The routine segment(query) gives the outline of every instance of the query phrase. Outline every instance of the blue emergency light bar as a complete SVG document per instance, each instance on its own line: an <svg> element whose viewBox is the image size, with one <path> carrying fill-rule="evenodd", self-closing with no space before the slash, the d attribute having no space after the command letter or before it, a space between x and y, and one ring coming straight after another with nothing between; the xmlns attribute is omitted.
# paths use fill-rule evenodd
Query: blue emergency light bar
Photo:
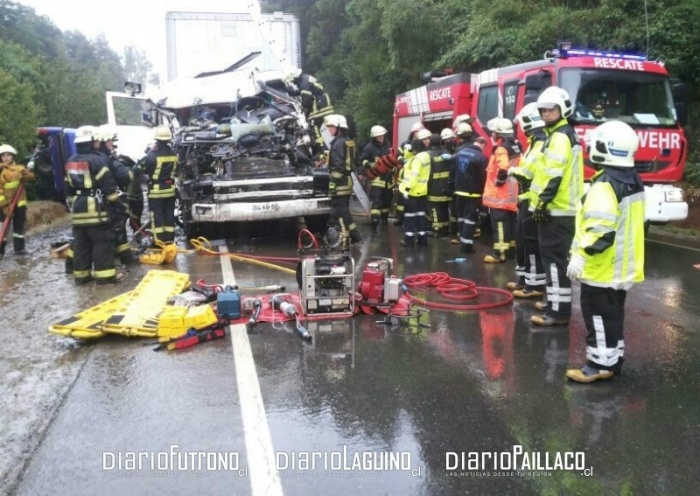
<svg viewBox="0 0 700 496"><path fill-rule="evenodd" d="M648 61L647 57L643 55L628 54L596 50L574 49L570 49L558 48L551 51L553 56L558 58L577 57L601 57L639 61Z"/></svg>

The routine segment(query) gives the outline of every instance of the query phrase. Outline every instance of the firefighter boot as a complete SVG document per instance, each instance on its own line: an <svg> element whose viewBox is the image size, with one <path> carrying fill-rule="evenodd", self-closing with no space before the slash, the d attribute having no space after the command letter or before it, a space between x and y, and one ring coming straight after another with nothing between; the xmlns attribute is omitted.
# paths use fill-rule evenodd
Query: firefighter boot
<svg viewBox="0 0 700 496"><path fill-rule="evenodd" d="M508 282L506 285L507 289L512 290L510 291L517 290L521 290L525 288L525 280L523 276L519 276L518 281L516 282ZM516 271L518 271L519 267L516 267Z"/></svg>
<svg viewBox="0 0 700 496"><path fill-rule="evenodd" d="M568 325L569 320L555 317L550 315L545 312L543 315L535 315L531 317L531 323L539 326L546 327L565 325Z"/></svg>
<svg viewBox="0 0 700 496"><path fill-rule="evenodd" d="M513 296L517 298L525 298L542 297L545 293L532 289L524 288L522 289L518 289L513 291Z"/></svg>
<svg viewBox="0 0 700 496"><path fill-rule="evenodd" d="M570 369L566 371L566 376L569 380L580 383L591 383L600 380L609 380L613 378L614 374L613 370L607 370L597 369L587 365L586 365L580 369Z"/></svg>
<svg viewBox="0 0 700 496"><path fill-rule="evenodd" d="M506 256L505 254L501 252L502 253L495 253L492 255L488 255L484 258L484 262L487 263L502 263L506 261Z"/></svg>

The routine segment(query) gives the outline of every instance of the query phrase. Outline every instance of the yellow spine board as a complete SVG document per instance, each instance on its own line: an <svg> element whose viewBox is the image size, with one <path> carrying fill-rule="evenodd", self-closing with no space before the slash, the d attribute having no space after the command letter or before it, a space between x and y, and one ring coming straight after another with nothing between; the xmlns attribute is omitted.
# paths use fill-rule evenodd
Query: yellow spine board
<svg viewBox="0 0 700 496"><path fill-rule="evenodd" d="M77 339L94 339L104 337L106 334L101 328L104 321L111 315L120 311L128 305L133 296L133 292L127 292L99 304L91 308L82 311L68 318L49 326L48 331L53 334L70 337Z"/></svg>
<svg viewBox="0 0 700 496"><path fill-rule="evenodd" d="M108 333L113 333L127 336L150 337L156 337L158 326L158 316L167 305L168 298L177 295L190 286L189 275L170 270L157 270L150 270L132 293L133 297L128 306L109 316L102 325L102 330Z"/></svg>

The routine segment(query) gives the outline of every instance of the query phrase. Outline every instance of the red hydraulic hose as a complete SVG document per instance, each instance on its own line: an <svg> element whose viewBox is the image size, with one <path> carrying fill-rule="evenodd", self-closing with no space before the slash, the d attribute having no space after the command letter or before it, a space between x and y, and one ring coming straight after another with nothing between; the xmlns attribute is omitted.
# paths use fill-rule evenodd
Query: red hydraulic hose
<svg viewBox="0 0 700 496"><path fill-rule="evenodd" d="M509 291L497 288L477 286L472 280L453 278L446 273L440 272L424 273L404 277L404 284L409 288L422 289L439 293L443 298L454 301L465 301L475 299L481 294L489 293L504 296L504 300L468 305L464 304L433 302L413 295L407 291L406 295L413 302L429 308L458 311L472 311L496 308L510 304L513 300L513 294Z"/></svg>

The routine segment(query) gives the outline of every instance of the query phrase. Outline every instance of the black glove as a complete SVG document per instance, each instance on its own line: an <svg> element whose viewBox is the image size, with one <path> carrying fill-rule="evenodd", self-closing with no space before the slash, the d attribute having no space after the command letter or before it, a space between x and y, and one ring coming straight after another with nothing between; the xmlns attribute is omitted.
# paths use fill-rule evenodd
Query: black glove
<svg viewBox="0 0 700 496"><path fill-rule="evenodd" d="M533 219L539 223L546 222L550 220L551 215L547 209L547 203L543 202L544 201L539 200L537 204L533 213Z"/></svg>
<svg viewBox="0 0 700 496"><path fill-rule="evenodd" d="M508 177L507 170L503 169L500 169L497 174L497 179L495 183L498 187L505 185L507 177Z"/></svg>

